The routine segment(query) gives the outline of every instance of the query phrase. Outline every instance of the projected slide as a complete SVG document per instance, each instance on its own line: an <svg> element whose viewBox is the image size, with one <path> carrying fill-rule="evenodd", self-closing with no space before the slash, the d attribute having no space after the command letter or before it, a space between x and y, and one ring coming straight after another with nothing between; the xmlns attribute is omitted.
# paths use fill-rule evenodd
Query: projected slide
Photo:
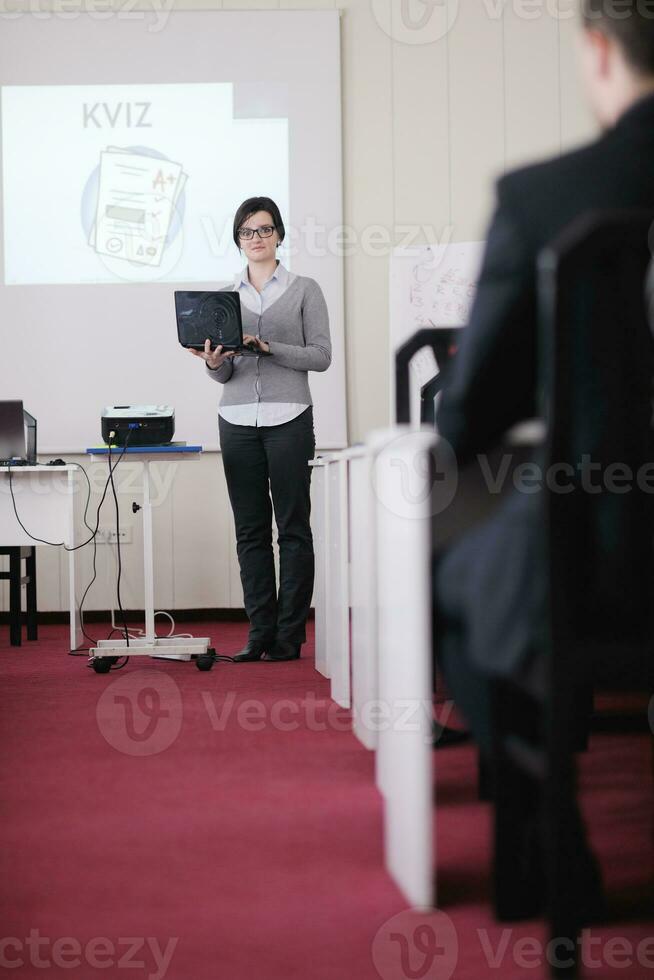
<svg viewBox="0 0 654 980"><path fill-rule="evenodd" d="M233 213L244 198L262 193L275 199L289 222L289 134L283 87L276 86L272 95L266 89L222 83L71 86L5 86L1 89L5 272L6 285L149 282L196 282L230 280L238 263L232 236Z"/></svg>

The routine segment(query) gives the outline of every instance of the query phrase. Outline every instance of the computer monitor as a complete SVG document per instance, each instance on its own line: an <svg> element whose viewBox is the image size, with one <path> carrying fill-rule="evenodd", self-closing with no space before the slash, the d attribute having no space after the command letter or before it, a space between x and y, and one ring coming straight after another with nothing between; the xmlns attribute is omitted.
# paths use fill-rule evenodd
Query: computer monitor
<svg viewBox="0 0 654 980"><path fill-rule="evenodd" d="M18 400L0 401L0 464L10 462L17 464L35 464L37 449L37 426L36 419L29 413L24 410L22 401Z"/></svg>

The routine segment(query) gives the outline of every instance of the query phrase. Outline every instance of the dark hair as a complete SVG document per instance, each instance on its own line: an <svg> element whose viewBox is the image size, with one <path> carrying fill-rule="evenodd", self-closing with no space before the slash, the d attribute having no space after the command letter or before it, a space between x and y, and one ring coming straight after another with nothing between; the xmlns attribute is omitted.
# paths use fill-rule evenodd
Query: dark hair
<svg viewBox="0 0 654 980"><path fill-rule="evenodd" d="M650 0L582 0L581 9L582 21L585 27L597 29L619 42L630 65L638 72L647 75L654 75L654 3Z"/></svg>
<svg viewBox="0 0 654 980"><path fill-rule="evenodd" d="M243 225L251 216L259 211L266 211L271 215L274 226L278 233L280 241L283 241L285 236L285 227L278 207L274 201L267 197L252 197L244 201L237 210L234 218L233 231L233 238L236 245L240 250L240 242L238 236L238 232Z"/></svg>

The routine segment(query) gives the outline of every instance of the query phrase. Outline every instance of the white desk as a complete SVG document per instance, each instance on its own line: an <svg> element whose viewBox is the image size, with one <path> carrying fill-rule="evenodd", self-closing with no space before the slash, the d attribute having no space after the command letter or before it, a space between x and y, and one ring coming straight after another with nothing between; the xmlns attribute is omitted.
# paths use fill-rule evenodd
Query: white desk
<svg viewBox="0 0 654 980"><path fill-rule="evenodd" d="M378 678L378 697L385 710L385 723L378 732L377 767L378 785L384 796L384 848L386 868L411 904L420 908L435 905L433 818L432 675L431 594L431 521L434 493L428 460L438 441L433 430L397 426L371 433L367 443L374 455L372 473L376 527Z"/></svg>
<svg viewBox="0 0 654 980"><path fill-rule="evenodd" d="M351 703L350 678L350 628L349 605L349 523L347 481L348 463L345 450L330 455L327 466L327 500L329 537L328 541L327 620L327 639L329 674L331 682L331 697L340 707L349 708Z"/></svg>
<svg viewBox="0 0 654 980"><path fill-rule="evenodd" d="M309 461L309 466L313 468L312 481L312 518L315 558L314 606L315 614L315 667L323 676L328 677L327 636L327 618L326 597L328 572L327 567L327 549L328 533L327 510L327 469L324 455Z"/></svg>
<svg viewBox="0 0 654 980"><path fill-rule="evenodd" d="M363 745L370 749L377 748L377 734L371 711L378 702L378 646L377 626L378 618L376 542L376 506L373 488L373 475L374 455L369 445L359 445L348 450L349 473L348 488L349 493L351 648L351 671L353 730Z"/></svg>
<svg viewBox="0 0 654 980"><path fill-rule="evenodd" d="M331 680L331 696L340 706L352 707L354 733L367 748L375 748L377 743L376 729L369 720L377 698L376 608L377 604L375 554L375 502L371 474L373 452L367 445L360 445L333 453L321 454L308 464L313 467L312 498L316 568L314 596L316 643L316 669Z"/></svg>
<svg viewBox="0 0 654 980"><path fill-rule="evenodd" d="M367 748L376 748L376 780L384 799L384 847L386 868L413 906L431 906L435 900L432 767L433 763L432 734L431 537L432 510L437 504L427 462L438 441L433 430L399 426L371 433L364 444L314 459L316 482L316 529L317 587L315 600L317 667L332 680L332 699L349 707L351 665L353 724L358 738Z"/></svg>
<svg viewBox="0 0 654 980"><path fill-rule="evenodd" d="M11 467L11 478L15 502L19 517L29 532L36 537L55 543L63 542L69 548L82 542L75 539L75 475L78 468L71 465L59 466L37 465ZM20 526L15 513L10 490L9 468L3 465L0 469L0 542L6 546L38 546L39 542L34 541ZM83 640L76 596L76 552L68 551L70 630L70 650L77 650L82 644Z"/></svg>
<svg viewBox="0 0 654 980"><path fill-rule="evenodd" d="M160 462L198 459L203 451L201 446L172 445L153 447L128 447L122 458L141 464L143 485L143 545L145 637L116 640L103 640L89 650L94 670L98 673L106 673L110 668L113 658L124 656L150 656L186 659L196 658L196 664L200 670L211 670L216 654L210 647L211 640L207 637L171 638L158 638L155 631L154 582L154 551L152 527L152 512L150 466L153 462ZM92 459L108 462L108 452L105 446L86 450ZM115 466L123 450L119 447L112 449L112 462Z"/></svg>
<svg viewBox="0 0 654 980"><path fill-rule="evenodd" d="M314 592L314 606L316 613L316 668L331 681L331 697L341 707L349 708L351 703L350 676L349 556L348 471L348 450L321 455L308 463L314 470L315 482L313 502L316 562L316 582Z"/></svg>

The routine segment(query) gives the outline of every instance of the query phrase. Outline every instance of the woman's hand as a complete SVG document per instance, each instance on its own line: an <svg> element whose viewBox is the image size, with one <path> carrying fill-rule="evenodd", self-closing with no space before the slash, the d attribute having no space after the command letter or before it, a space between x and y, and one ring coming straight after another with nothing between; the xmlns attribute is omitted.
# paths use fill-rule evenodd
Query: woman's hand
<svg viewBox="0 0 654 980"><path fill-rule="evenodd" d="M223 364L228 359L232 358L235 355L233 351L222 353L222 346L218 345L213 352L211 349L211 343L209 339L205 339L204 351L197 351L192 348L188 348L192 354L204 360L209 368L215 370Z"/></svg>
<svg viewBox="0 0 654 980"><path fill-rule="evenodd" d="M269 345L259 337L245 334L243 337L243 343L265 352L269 352Z"/></svg>

